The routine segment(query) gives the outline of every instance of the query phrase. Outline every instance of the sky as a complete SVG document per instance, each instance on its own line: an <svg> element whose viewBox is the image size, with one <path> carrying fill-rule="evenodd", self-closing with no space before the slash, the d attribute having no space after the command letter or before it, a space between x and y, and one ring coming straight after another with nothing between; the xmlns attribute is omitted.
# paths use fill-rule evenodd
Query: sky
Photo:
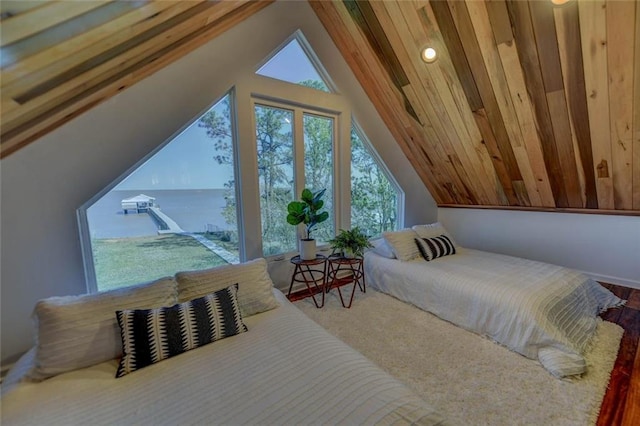
<svg viewBox="0 0 640 426"><path fill-rule="evenodd" d="M213 146L215 142L206 135L205 129L198 127L198 119L193 124L187 128L119 184L114 190L124 190L207 189L222 188L224 183L233 178L233 167L229 165L218 165L214 158L216 151ZM295 38L281 50L259 70L258 74L294 83L309 79L321 79ZM219 103L212 108L218 107Z"/></svg>

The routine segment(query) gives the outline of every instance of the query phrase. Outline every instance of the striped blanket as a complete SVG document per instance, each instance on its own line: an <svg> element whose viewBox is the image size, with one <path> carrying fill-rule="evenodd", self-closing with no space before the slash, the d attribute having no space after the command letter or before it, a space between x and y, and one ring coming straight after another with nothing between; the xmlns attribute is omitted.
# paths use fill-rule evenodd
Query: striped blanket
<svg viewBox="0 0 640 426"><path fill-rule="evenodd" d="M587 369L582 354L596 331L599 312L625 303L599 284L580 272L555 265L471 249L459 248L457 254L443 257L427 262L421 259L406 262L382 257L372 252L366 253L365 272L367 281L374 288L417 306L459 326L487 337L529 358L538 359L544 367L557 377L581 374Z"/></svg>
<svg viewBox="0 0 640 426"><path fill-rule="evenodd" d="M3 384L2 405L2 425L192 425L201 424L241 425L364 424L399 425L403 424L442 425L447 424L434 410L405 386L374 365L360 354L321 328L290 303L280 292L276 291L281 307L245 318L247 332L193 350L116 379L117 360L65 373L38 383L21 382L13 385L9 383L29 367L29 356L20 361Z"/></svg>

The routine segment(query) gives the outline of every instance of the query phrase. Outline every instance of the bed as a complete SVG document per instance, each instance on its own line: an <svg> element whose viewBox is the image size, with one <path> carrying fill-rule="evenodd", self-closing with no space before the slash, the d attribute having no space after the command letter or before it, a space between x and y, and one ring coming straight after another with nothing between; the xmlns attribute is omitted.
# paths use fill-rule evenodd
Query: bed
<svg viewBox="0 0 640 426"><path fill-rule="evenodd" d="M489 338L500 344L529 358L536 359L556 377L578 375L587 370L583 355L596 329L599 313L625 303L598 283L578 271L546 263L460 247L440 224L435 223L386 234L365 257L365 274L371 287L416 306L456 325ZM434 249L435 258L426 261L418 242L447 236L447 241Z"/></svg>
<svg viewBox="0 0 640 426"><path fill-rule="evenodd" d="M248 331L185 352L145 367L119 378L114 378L119 362L117 358L58 374L38 382L19 380L33 370L39 347L34 348L18 362L3 385L2 406L2 425L141 424L406 424L440 425L446 423L438 413L406 387L312 321L288 301L280 291L270 288L269 304L274 304L268 310L243 316ZM246 303L242 306L244 315L251 311ZM262 259L260 265L266 275L266 263Z"/></svg>

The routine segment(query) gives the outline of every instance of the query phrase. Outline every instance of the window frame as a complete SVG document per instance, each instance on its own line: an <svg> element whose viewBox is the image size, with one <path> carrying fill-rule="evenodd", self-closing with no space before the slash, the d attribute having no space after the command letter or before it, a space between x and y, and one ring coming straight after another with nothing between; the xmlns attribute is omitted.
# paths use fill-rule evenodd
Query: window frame
<svg viewBox="0 0 640 426"><path fill-rule="evenodd" d="M232 87L201 111L192 119L115 179L108 185L75 210L78 227L81 252L86 285L88 293L99 293L91 236L87 212L89 208L123 181L170 143L198 121L206 113L228 96L230 113L230 124L232 136L232 149L234 157L233 168L235 184L236 210L236 220L238 231L238 249L240 261L244 261L244 232L242 228L242 207L239 201L241 190L239 182L237 115L235 106L236 102L236 89Z"/></svg>
<svg viewBox="0 0 640 426"><path fill-rule="evenodd" d="M255 104L272 105L280 108L300 110L299 119L303 123L305 113L330 117L334 120L333 145L333 208L334 230L351 228L351 129L355 130L368 152L397 192L397 228L404 226L405 194L352 114L351 105L337 90L335 85L300 31L299 29L282 43L252 71L238 74L233 86L157 147L80 207L77 211L81 247L88 292L98 292L87 213L88 208L198 120L209 110L228 95L233 149L239 258L241 262L260 257L265 257L271 262L295 256L295 251L269 256L264 256L262 248L262 232L260 216L260 197L257 164L257 144L255 130ZM293 39L295 38L330 91L325 92L301 85L257 74L258 70ZM297 197L304 185L304 175L296 171L294 190ZM304 169L304 149L297 149L295 167ZM294 138L294 146L299 145L304 148L304 127L299 125L301 137ZM328 246L321 246L320 250L328 250Z"/></svg>
<svg viewBox="0 0 640 426"><path fill-rule="evenodd" d="M340 159L339 150L341 146L340 134L345 126L344 111L333 111L325 105L322 107L301 103L300 100L280 99L261 94L253 94L250 100L250 105L252 113L251 121L252 127L252 140L253 152L256 164L255 183L257 190L255 196L257 206L260 207L260 198L257 168L257 140L255 132L255 106L259 105L293 111L293 138L294 162L293 166L294 172L294 199L299 199L299 195L305 186L304 159L304 114L332 119L334 124L332 135L332 148L333 174L332 178L333 210L330 214L333 218L335 233L344 223L343 214L341 207L344 201L344 196L340 192L338 176L340 176ZM293 256L299 249L277 254L265 255L263 248L261 219L256 226L260 236L260 255L268 260L275 260ZM296 234L298 239L303 237L303 225L299 225ZM278 80L278 82L297 87L305 87ZM268 77L257 75L258 77L273 80ZM316 89L306 88L316 93ZM340 97L340 95L326 93L330 95ZM260 217L259 209L256 217ZM347 167L351 166L349 161ZM319 247L326 247L325 244Z"/></svg>

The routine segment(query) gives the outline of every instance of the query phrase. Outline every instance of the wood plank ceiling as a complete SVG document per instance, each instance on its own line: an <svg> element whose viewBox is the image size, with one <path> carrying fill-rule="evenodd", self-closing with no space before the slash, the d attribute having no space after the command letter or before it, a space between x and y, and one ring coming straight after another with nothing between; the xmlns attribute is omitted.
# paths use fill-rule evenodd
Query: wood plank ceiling
<svg viewBox="0 0 640 426"><path fill-rule="evenodd" d="M310 3L400 145L413 164L439 205L491 206L631 214L640 214L640 5L635 1L576 0L557 7L548 0L485 0L343 1ZM420 53L427 46L435 48L439 58L429 65L421 60Z"/></svg>
<svg viewBox="0 0 640 426"><path fill-rule="evenodd" d="M181 57L270 4L272 0L256 2L244 0L207 1L197 0L145 0L115 1L94 0L72 1L31 0L27 1L1 0L0 5L0 77L1 103L0 158L8 155L78 115Z"/></svg>
<svg viewBox="0 0 640 426"><path fill-rule="evenodd" d="M346 1L310 1L311 5L394 136L440 206L485 206L640 215L640 4L633 0L575 0L556 8L547 0L448 0ZM170 1L166 0L0 1L1 130L0 157L4 157L170 63L268 5L271 1ZM427 46L435 47L439 59L428 65L420 59L420 51Z"/></svg>

